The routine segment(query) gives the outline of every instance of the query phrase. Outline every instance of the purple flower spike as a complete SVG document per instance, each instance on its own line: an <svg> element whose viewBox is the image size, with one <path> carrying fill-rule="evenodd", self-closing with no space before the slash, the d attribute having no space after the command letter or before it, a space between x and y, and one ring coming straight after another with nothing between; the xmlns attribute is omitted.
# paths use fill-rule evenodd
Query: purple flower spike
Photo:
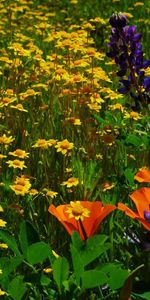
<svg viewBox="0 0 150 300"><path fill-rule="evenodd" d="M119 93L129 93L132 98L133 98L135 103L135 107L142 107L136 102L139 102L144 105L148 103L149 97L148 93L150 92L150 77L145 76L145 70L150 64L150 60L144 60L143 55L142 45L140 41L142 34L136 32L138 26L127 26L127 20L126 16L121 13L114 13L110 18L109 22L112 26L112 30L110 38L110 42L108 45L110 49L108 56L114 59L116 63L119 67L117 74L121 78L120 82L121 86L119 89Z"/></svg>

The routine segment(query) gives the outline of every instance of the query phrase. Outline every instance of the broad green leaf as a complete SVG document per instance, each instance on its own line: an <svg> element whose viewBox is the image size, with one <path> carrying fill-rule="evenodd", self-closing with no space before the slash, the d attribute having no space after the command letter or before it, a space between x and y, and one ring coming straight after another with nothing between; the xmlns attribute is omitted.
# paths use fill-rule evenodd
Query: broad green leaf
<svg viewBox="0 0 150 300"><path fill-rule="evenodd" d="M11 236L8 232L1 230L0 231L0 238L3 242L7 244L10 249L17 255L19 256L21 255L16 242L15 238Z"/></svg>
<svg viewBox="0 0 150 300"><path fill-rule="evenodd" d="M82 288L85 289L93 288L104 284L107 283L108 279L108 278L105 273L102 272L97 270L88 270L90 271L85 271L82 275L81 280L82 278Z"/></svg>
<svg viewBox="0 0 150 300"><path fill-rule="evenodd" d="M1 275L2 279L3 278L7 276L12 272L15 271L16 268L21 264L23 260L23 256L18 256L20 257L1 258L0 261L0 267L3 271Z"/></svg>
<svg viewBox="0 0 150 300"><path fill-rule="evenodd" d="M112 290L118 289L122 287L129 274L127 270L124 270L120 268L112 270L110 274L109 275L110 277L108 281L107 282Z"/></svg>
<svg viewBox="0 0 150 300"><path fill-rule="evenodd" d="M21 224L20 228L19 237L20 245L23 253L26 253L27 251L28 246L29 246L34 243L39 242L39 237L37 232L33 227L31 223L27 221L23 221Z"/></svg>
<svg viewBox="0 0 150 300"><path fill-rule="evenodd" d="M27 290L26 285L23 281L23 276L18 276L14 278L10 283L8 287L8 292L11 297L15 300L21 300L26 291Z"/></svg>
<svg viewBox="0 0 150 300"><path fill-rule="evenodd" d="M107 250L110 246L107 242L106 244L105 242L107 238L105 235L96 235L88 239L82 247L77 249L82 262L83 266L84 267L94 260Z"/></svg>
<svg viewBox="0 0 150 300"><path fill-rule="evenodd" d="M69 273L69 265L67 259L63 257L58 257L60 258L57 258L52 266L53 270L53 275L54 279L56 282L60 291L61 291L63 282L67 280Z"/></svg>
<svg viewBox="0 0 150 300"><path fill-rule="evenodd" d="M73 266L74 271L78 286L79 284L80 286L80 279L82 275L82 274L84 271L83 263L79 253L77 249L72 245L71 246L71 251Z"/></svg>
<svg viewBox="0 0 150 300"><path fill-rule="evenodd" d="M43 262L49 255L50 251L50 249L48 245L49 244L47 244L43 242L37 242L39 243L35 243L28 247L27 252L27 253L26 257L29 263L33 265L39 263Z"/></svg>

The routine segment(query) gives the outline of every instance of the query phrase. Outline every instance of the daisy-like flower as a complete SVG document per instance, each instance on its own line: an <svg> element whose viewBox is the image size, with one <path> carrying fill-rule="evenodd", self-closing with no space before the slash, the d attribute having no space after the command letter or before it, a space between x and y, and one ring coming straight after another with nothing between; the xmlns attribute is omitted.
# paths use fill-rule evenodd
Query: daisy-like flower
<svg viewBox="0 0 150 300"><path fill-rule="evenodd" d="M52 198L53 199L54 198L59 194L57 192L50 190L48 192L47 190L46 196L48 196Z"/></svg>
<svg viewBox="0 0 150 300"><path fill-rule="evenodd" d="M83 206L82 205L80 201L71 201L70 204L66 210L66 214L67 212L69 216L69 218L74 218L75 220L79 220L79 218L82 222L83 221L85 217L89 217L90 215L90 210Z"/></svg>
<svg viewBox="0 0 150 300"><path fill-rule="evenodd" d="M57 147L57 152L60 152L64 155L66 155L68 152L69 151L74 147L73 143L70 143L66 138L65 140L58 142L57 143L55 147L56 149Z"/></svg>
<svg viewBox="0 0 150 300"><path fill-rule="evenodd" d="M27 178L23 175L21 177L17 177L13 185L10 186L10 188L14 191L16 195L21 195L23 196L28 193L28 192L31 187L31 185L29 179Z"/></svg>
<svg viewBox="0 0 150 300"><path fill-rule="evenodd" d="M137 209L137 211L134 211L132 210L124 204L122 203L118 203L118 208L123 211L125 212L125 214L132 218L136 219L141 222L146 229L150 231L150 188L149 188L143 187L145 188L142 188L133 192L130 196L130 197L135 204Z"/></svg>
<svg viewBox="0 0 150 300"><path fill-rule="evenodd" d="M0 227L5 227L7 223L7 222L1 219L0 220Z"/></svg>
<svg viewBox="0 0 150 300"><path fill-rule="evenodd" d="M97 232L99 225L106 216L112 211L116 208L116 206L108 204L107 205L103 207L102 202L98 201L93 202L87 201L71 201L70 204L58 205L60 206L56 207L52 204L50 206L48 210L52 214L61 222L66 229L69 234L72 235L72 232L75 231L79 232L81 239L84 240L92 236Z"/></svg>
<svg viewBox="0 0 150 300"><path fill-rule="evenodd" d="M73 125L77 126L81 125L81 123L80 119L73 117L68 118L64 119L69 123L73 124Z"/></svg>
<svg viewBox="0 0 150 300"><path fill-rule="evenodd" d="M21 161L17 159L12 161L10 160L6 162L9 166L9 167L13 167L14 169L18 169L17 168L22 170L23 168L27 168L24 163L24 161Z"/></svg>
<svg viewBox="0 0 150 300"><path fill-rule="evenodd" d="M61 184L64 185L68 188L70 188L74 186L77 186L79 183L79 179L74 177L69 178L67 181L65 181Z"/></svg>
<svg viewBox="0 0 150 300"><path fill-rule="evenodd" d="M107 190L113 189L112 188L116 185L113 183L105 182L102 184L102 188L103 192Z"/></svg>
<svg viewBox="0 0 150 300"><path fill-rule="evenodd" d="M7 145L13 142L14 141L14 137L13 139L12 136L7 137L4 133L3 136L0 137L0 144L4 144Z"/></svg>
<svg viewBox="0 0 150 300"><path fill-rule="evenodd" d="M144 167L140 169L138 173L134 176L134 179L138 181L139 182L150 182L150 170L148 168Z"/></svg>
<svg viewBox="0 0 150 300"><path fill-rule="evenodd" d="M28 192L28 194L34 196L38 194L39 193L38 190L34 189L30 189Z"/></svg>
<svg viewBox="0 0 150 300"><path fill-rule="evenodd" d="M16 106L12 105L10 107L12 108L20 111L27 112L29 111L25 109L24 109L23 105L19 103L20 104L14 105Z"/></svg>
<svg viewBox="0 0 150 300"><path fill-rule="evenodd" d="M25 151L20 149L16 149L15 151L7 153L10 155L15 156L21 158L28 158L29 157L29 153L28 153Z"/></svg>
<svg viewBox="0 0 150 300"><path fill-rule="evenodd" d="M46 149L50 146L51 148L51 146L56 144L56 140L52 139L48 140L42 139L38 139L36 143L31 147L35 148L39 148Z"/></svg>

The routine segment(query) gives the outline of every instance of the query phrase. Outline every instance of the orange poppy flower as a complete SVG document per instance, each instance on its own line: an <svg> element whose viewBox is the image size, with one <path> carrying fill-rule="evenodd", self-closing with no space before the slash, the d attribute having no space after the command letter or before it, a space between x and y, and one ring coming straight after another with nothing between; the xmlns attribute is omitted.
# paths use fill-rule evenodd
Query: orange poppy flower
<svg viewBox="0 0 150 300"><path fill-rule="evenodd" d="M125 214L140 221L147 230L150 230L150 188L144 187L137 190L130 195L130 197L135 204L137 209L137 213L133 211L124 204L122 203L118 203L118 208L123 211L125 212Z"/></svg>
<svg viewBox="0 0 150 300"><path fill-rule="evenodd" d="M150 182L150 170L145 167L144 167L140 169L138 173L134 176L134 179L138 181L139 182Z"/></svg>
<svg viewBox="0 0 150 300"><path fill-rule="evenodd" d="M93 202L87 201L71 201L70 204L60 205L56 208L52 203L50 206L48 210L48 211L56 217L63 225L66 229L69 234L72 235L72 232L75 231L79 232L81 239L84 240L94 235L98 229L99 225L106 216L117 207L114 205L108 204L103 207L102 203L98 201Z"/></svg>

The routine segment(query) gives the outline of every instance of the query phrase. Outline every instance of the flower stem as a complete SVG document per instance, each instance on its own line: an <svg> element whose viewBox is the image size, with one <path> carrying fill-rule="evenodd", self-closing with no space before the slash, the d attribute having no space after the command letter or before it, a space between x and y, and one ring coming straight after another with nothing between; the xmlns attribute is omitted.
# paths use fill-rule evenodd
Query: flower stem
<svg viewBox="0 0 150 300"><path fill-rule="evenodd" d="M85 229L81 220L80 218L79 220L79 224L84 237L84 240L87 240L88 237L87 236Z"/></svg>

